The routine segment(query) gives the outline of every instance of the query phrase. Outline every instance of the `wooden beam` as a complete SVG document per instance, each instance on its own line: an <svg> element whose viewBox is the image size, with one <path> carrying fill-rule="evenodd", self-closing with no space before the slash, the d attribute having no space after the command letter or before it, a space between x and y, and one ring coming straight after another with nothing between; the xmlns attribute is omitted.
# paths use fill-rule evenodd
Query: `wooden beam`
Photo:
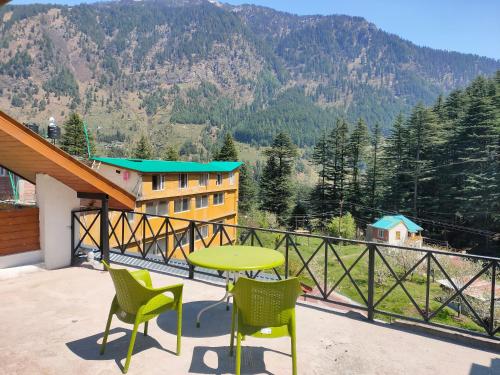
<svg viewBox="0 0 500 375"><path fill-rule="evenodd" d="M58 148L9 116L0 110L0 149L4 140L10 145L17 144L16 148L9 151L9 155L2 159L2 163L15 173L19 165L22 174L31 179L38 173L44 173L52 176L77 191L101 192L108 195L113 206L120 206L133 209L135 205L135 197L131 194L84 164ZM11 154L17 152L17 156ZM0 156L4 153L0 151ZM75 184L76 180L80 182Z"/></svg>

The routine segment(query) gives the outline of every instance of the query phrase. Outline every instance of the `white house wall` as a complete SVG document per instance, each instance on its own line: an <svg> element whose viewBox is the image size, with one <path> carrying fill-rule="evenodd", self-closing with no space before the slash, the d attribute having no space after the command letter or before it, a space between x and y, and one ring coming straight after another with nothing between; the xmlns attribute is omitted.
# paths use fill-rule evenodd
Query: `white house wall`
<svg viewBox="0 0 500 375"><path fill-rule="evenodd" d="M45 265L47 269L55 269L65 267L71 265L71 211L80 207L80 201L77 197L77 192L50 176L42 174L36 174L36 188L37 204L39 208L40 238L40 245L43 255Z"/></svg>
<svg viewBox="0 0 500 375"><path fill-rule="evenodd" d="M132 194L138 198L140 198L142 185L142 179L141 175L137 172L120 168L115 166L108 165L103 163L95 162L93 169L114 183ZM128 172L128 177L126 180L125 177L124 177ZM120 170L120 173L115 172Z"/></svg>
<svg viewBox="0 0 500 375"><path fill-rule="evenodd" d="M406 226L401 222L389 230L389 238L388 243L391 244L398 245L402 245L408 238L408 231ZM396 232L400 231L400 240L396 240Z"/></svg>

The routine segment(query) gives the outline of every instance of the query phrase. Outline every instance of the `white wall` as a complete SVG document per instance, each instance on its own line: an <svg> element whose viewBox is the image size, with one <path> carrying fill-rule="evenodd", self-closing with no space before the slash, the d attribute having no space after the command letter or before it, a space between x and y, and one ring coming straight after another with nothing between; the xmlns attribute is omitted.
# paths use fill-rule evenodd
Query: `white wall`
<svg viewBox="0 0 500 375"><path fill-rule="evenodd" d="M402 245L407 240L408 236L408 232L406 226L401 222L389 230L389 238L388 242L389 244L398 245ZM396 240L396 232L400 231L400 240Z"/></svg>
<svg viewBox="0 0 500 375"><path fill-rule="evenodd" d="M47 269L54 269L69 266L71 263L71 211L80 207L80 201L77 197L77 192L50 176L42 174L36 174L36 186L37 204L39 208L40 230L40 246L43 253L45 265Z"/></svg>
<svg viewBox="0 0 500 375"><path fill-rule="evenodd" d="M36 250L34 251L30 251L13 254L8 255L0 256L0 269L15 267L40 263L43 262L43 252L40 250Z"/></svg>
<svg viewBox="0 0 500 375"><path fill-rule="evenodd" d="M122 169L118 167L109 165L102 163L100 164L96 161L93 166L93 169L117 185L121 187L129 192L138 198L139 198L142 193L142 179L141 175L137 172L129 170ZM124 179L125 174L126 170L128 172L129 176L127 180ZM120 170L120 173L115 172Z"/></svg>

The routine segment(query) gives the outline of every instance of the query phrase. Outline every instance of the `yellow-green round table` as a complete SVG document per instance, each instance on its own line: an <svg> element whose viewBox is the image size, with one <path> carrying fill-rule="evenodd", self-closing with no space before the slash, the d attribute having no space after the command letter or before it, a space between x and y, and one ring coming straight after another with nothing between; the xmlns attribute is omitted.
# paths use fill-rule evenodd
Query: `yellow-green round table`
<svg viewBox="0 0 500 375"><path fill-rule="evenodd" d="M285 260L284 255L275 250L267 248L253 246L228 245L224 246L212 247L198 250L188 255L187 259L189 263L195 266L222 271L226 271L226 292L223 298L215 303L202 309L198 314L196 324L199 328L201 315L207 310L220 304L226 300L229 301L230 294L229 287L229 274L234 273L234 279L239 272L271 269L282 265Z"/></svg>

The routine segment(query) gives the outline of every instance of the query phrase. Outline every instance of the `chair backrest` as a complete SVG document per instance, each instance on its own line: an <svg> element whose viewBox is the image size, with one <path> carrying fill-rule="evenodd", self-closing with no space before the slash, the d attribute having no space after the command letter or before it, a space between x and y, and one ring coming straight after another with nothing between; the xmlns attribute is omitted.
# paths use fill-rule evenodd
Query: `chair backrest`
<svg viewBox="0 0 500 375"><path fill-rule="evenodd" d="M246 325L257 327L276 327L288 324L293 313L298 296L302 293L299 282L297 278L292 278L285 280L270 282L257 281L252 279L244 278L239 278L232 291L238 310L239 318Z"/></svg>
<svg viewBox="0 0 500 375"><path fill-rule="evenodd" d="M148 301L151 297L148 289L133 277L131 273L126 269L116 269L112 268L104 262L103 263L108 270L114 284L118 303L121 309L131 314L136 314L139 308Z"/></svg>

